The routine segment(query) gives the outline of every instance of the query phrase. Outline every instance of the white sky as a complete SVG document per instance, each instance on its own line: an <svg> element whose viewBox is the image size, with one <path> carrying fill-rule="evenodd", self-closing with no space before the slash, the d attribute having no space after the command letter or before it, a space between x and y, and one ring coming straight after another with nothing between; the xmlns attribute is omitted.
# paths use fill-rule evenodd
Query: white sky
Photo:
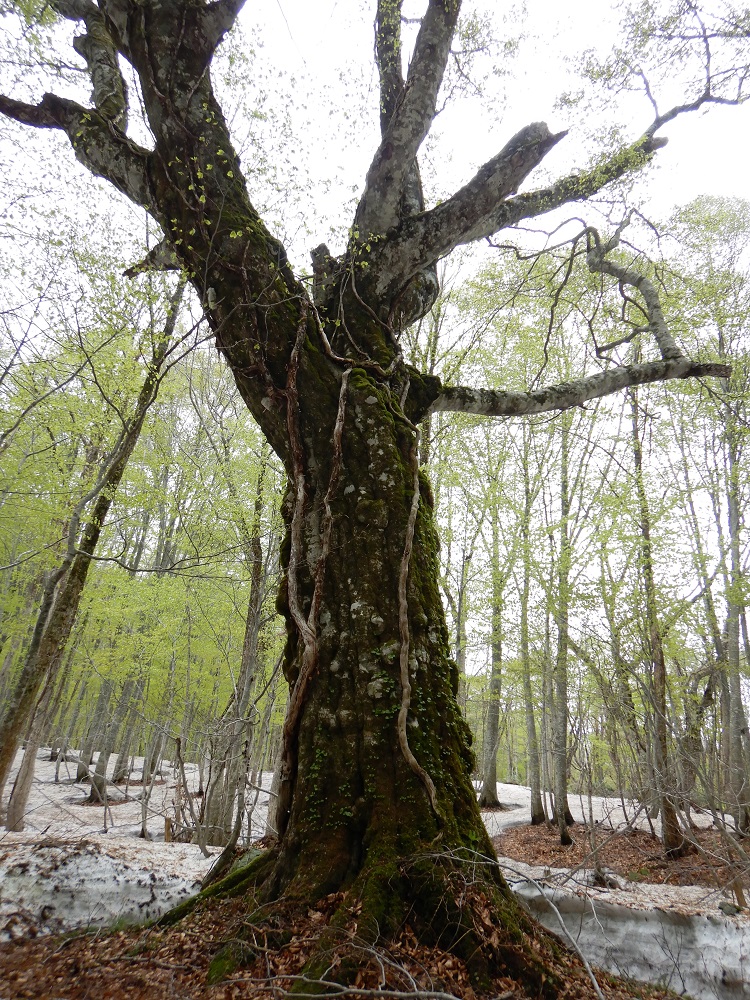
<svg viewBox="0 0 750 1000"><path fill-rule="evenodd" d="M553 132L571 125L571 135L549 156L544 165L554 176L585 160L586 148L581 145L581 129L589 124L581 113L569 116L554 107L558 93L576 87L577 78L569 61L590 47L600 47L606 52L617 37L617 17L607 2L588 0L563 5L550 0L526 0L527 17L508 15L509 31L524 34L519 56L510 64L509 99L501 114L490 116L467 100L439 116L435 131L442 135L440 167L450 174L451 188L468 179L479 164L493 155L519 127L531 121L546 120ZM327 96L344 91L340 75L370 79L373 114L378 102L372 60L374 3L346 3L341 0L269 0L263 5L247 5L244 18L260 27L266 53L281 68L308 75L312 101L316 92ZM750 182L746 165L750 146L750 106L739 108L714 107L673 122L659 134L669 137L669 145L658 154L657 167L648 174L647 208L655 215L666 216L673 207L704 193L750 198ZM626 137L634 140L652 120L651 109L644 97L617 108L617 119L626 125ZM346 175L361 184L374 145L364 141L338 155L339 161L348 156ZM466 0L463 10L482 5L498 11L497 20L513 7L486 0L471 4ZM407 0L406 12L418 16L425 4ZM320 121L323 133L329 122Z"/></svg>

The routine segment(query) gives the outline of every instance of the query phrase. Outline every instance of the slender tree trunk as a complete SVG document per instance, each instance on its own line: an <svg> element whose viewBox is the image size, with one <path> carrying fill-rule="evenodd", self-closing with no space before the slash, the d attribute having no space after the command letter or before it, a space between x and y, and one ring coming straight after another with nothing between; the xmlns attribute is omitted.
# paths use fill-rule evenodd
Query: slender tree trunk
<svg viewBox="0 0 750 1000"><path fill-rule="evenodd" d="M730 556L729 563L730 581L726 597L727 607L727 660L730 700L729 727L729 754L730 784L732 795L731 805L738 830L744 834L750 833L750 782L748 774L745 747L747 736L747 720L742 697L740 661L740 621L743 607L742 584L742 561L740 543L739 456L738 431L732 419L727 429L727 449L728 457L727 480L727 498Z"/></svg>
<svg viewBox="0 0 750 1000"><path fill-rule="evenodd" d="M556 622L557 626L557 649L554 668L553 749L555 815L562 845L573 843L567 827L572 821L567 794L568 663L569 593L569 580L571 557L569 533L570 500L568 458L569 434L569 418L564 414L561 418L560 486L560 545L557 580Z"/></svg>
<svg viewBox="0 0 750 1000"><path fill-rule="evenodd" d="M25 829L25 816L34 775L36 760L40 746L49 708L52 703L52 685L48 683L40 698L30 722L21 763L8 802L6 820L7 831L20 832Z"/></svg>
<svg viewBox="0 0 750 1000"><path fill-rule="evenodd" d="M91 766L94 755L103 745L108 723L110 704L112 698L113 684L111 680L105 678L101 682L99 692L86 737L82 745L76 778L77 782L82 782L91 777Z"/></svg>
<svg viewBox="0 0 750 1000"><path fill-rule="evenodd" d="M499 739L500 698L502 687L502 662L503 658L502 639L504 587L507 579L500 573L500 543L497 510L492 511L492 627L491 650L491 669L484 740L484 762L482 787L479 798L479 805L485 807L498 807L500 803L497 794L497 758Z"/></svg>
<svg viewBox="0 0 750 1000"><path fill-rule="evenodd" d="M91 776L91 788L89 799L91 803L99 802L104 804L106 800L107 776L107 768L114 748L117 743L126 715L129 713L137 682L131 677L126 680L119 698L116 703L110 722L106 729L94 772Z"/></svg>
<svg viewBox="0 0 750 1000"><path fill-rule="evenodd" d="M264 497L265 461L260 470L257 481L252 524L249 528L241 521L246 560L251 572L250 592L239 675L231 701L221 720L222 732L216 736L204 806L204 821L208 844L222 846L227 843L233 832L236 798L245 785L247 776L244 770L245 752L244 745L248 740L252 748L252 732L249 721L246 717L256 682L263 606L268 580L264 567L260 533Z"/></svg>
<svg viewBox="0 0 750 1000"><path fill-rule="evenodd" d="M520 634L520 654L522 671L527 739L528 772L527 777L531 792L531 824L536 825L545 822L545 813L541 795L540 755L534 711L534 703L531 679L531 665L528 618L531 574L530 527L532 500L527 466L524 462L524 508L521 526L522 546L522 574Z"/></svg>
<svg viewBox="0 0 750 1000"><path fill-rule="evenodd" d="M669 762L668 730L667 726L666 665L657 608L651 539L651 521L643 474L642 452L639 427L638 398L635 390L630 391L635 482L640 521L640 565L646 601L646 621L652 670L652 690L655 739L653 747L654 777L661 815L662 837L665 853L670 856L678 856L685 852L686 844L678 821L674 802L673 777Z"/></svg>
<svg viewBox="0 0 750 1000"><path fill-rule="evenodd" d="M127 718L124 725L118 753L115 763L112 776L112 782L116 784L124 781L128 773L128 760L133 739L136 730L140 708L143 702L145 683L141 677L136 681L134 691L130 701Z"/></svg>

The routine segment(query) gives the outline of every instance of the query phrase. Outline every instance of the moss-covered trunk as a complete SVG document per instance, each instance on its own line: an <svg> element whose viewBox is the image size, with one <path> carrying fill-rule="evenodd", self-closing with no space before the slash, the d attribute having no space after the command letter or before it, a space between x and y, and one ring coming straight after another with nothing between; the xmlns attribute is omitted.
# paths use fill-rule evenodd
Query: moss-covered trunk
<svg viewBox="0 0 750 1000"><path fill-rule="evenodd" d="M480 980L503 968L533 984L534 995L555 995L554 981L528 947L530 924L500 876L480 813L470 778L472 764L471 735L457 704L458 668L449 655L449 638L438 586L438 547L429 482L416 465L418 441L415 427L402 412L392 386L370 370L343 367L336 375L337 393L309 391L320 360L309 350L300 356L297 384L286 391L291 443L290 486L283 506L287 532L282 554L285 573L278 605L288 625L285 671L290 687L290 707L285 729L277 847L258 866L258 892L266 904L276 900L308 906L333 893L344 891L347 907L360 906L359 934L375 944L409 920L419 934L456 952ZM480 913L491 914L491 926L481 925Z"/></svg>
<svg viewBox="0 0 750 1000"><path fill-rule="evenodd" d="M285 727L278 815L280 842L247 874L264 906L265 919L341 890L359 913L359 935L374 941L409 919L419 936L435 938L465 958L479 978L494 964L531 983L533 996L553 995L554 977L526 942L531 925L499 876L470 781L470 735L456 705L457 667L448 654L448 636L438 588L438 556L429 486L417 473L417 426L441 390L438 380L405 366L398 343L399 332L428 310L437 290L435 233L424 231L393 256L388 209L362 212L344 255L334 260L323 245L313 252L313 292L293 274L281 243L270 234L254 207L208 72L211 56L241 3L112 3L104 5L107 32L138 75L155 149L137 148L95 112L49 96L41 116L67 131L79 157L94 173L103 173L162 225L169 267L176 259L200 297L218 349L232 369L239 392L287 470L285 577L279 604L289 626L285 669L291 695ZM381 189L397 216L403 201L406 221L423 208L414 148L403 177L382 181L369 174L367 190ZM425 36L437 62L447 59L459 4L433 4ZM428 106L434 104L441 72L430 73L427 59L423 85ZM131 274L159 263L156 248Z"/></svg>
<svg viewBox="0 0 750 1000"><path fill-rule="evenodd" d="M336 890L368 864L408 856L437 843L447 847L490 852L468 776L471 764L470 733L456 706L458 671L448 654L448 636L437 585L438 552L429 487L421 476L407 581L409 699L405 730L413 756L436 785L434 805L424 777L410 766L399 740L399 716L406 697L401 678L402 620L399 586L415 491L415 434L386 389L360 369L353 370L345 390L340 472L330 499L331 535L326 565L318 567L326 516L323 499L329 488L335 413L302 415L307 467L317 465L316 473L308 472L302 547L297 572L304 613L308 616L316 571L323 573L321 606L313 626L317 634L317 656L296 729L287 732L296 757L291 772L284 775L290 807L280 854L279 879L292 890L324 894ZM290 611L287 584L282 601L290 627L287 678L294 685L303 669L304 649ZM290 527L285 553L288 561L294 536ZM293 498L287 501L287 518L293 515Z"/></svg>

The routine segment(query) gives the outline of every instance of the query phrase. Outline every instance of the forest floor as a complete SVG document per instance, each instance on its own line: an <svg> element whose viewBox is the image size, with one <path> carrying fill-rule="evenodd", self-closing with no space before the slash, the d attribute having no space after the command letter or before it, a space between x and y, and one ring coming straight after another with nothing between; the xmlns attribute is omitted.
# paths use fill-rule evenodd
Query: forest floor
<svg viewBox="0 0 750 1000"><path fill-rule="evenodd" d="M213 987L205 984L209 965L220 945L248 931L247 899L210 900L173 928L86 933L60 938L44 937L0 946L0 999L5 1000L148 1000L159 997L187 1000L226 1000L248 997L258 1000L281 1000L293 986L340 900L339 896L322 899L317 906L291 923L292 939L280 950L269 949L262 957ZM409 927L378 953L357 943L355 915L347 928L341 928L341 945L330 948L330 968L333 975L338 964L359 951L360 970L354 989L330 994L343 997L390 996L445 1000L521 1000L528 995L513 978L497 978L488 992L474 992L465 965L449 953L420 945ZM553 956L541 933L532 946L551 963L566 985L559 1000L593 1000L598 996L582 965L573 953ZM605 1000L666 1000L675 994L638 983L624 983L598 970L598 987Z"/></svg>
<svg viewBox="0 0 750 1000"><path fill-rule="evenodd" d="M610 879L610 888L616 888L614 882L652 885L704 887L713 891L704 895L728 901L727 894L735 895L737 888L750 900L750 865L740 855L743 846L731 844L718 830L697 828L690 833L693 842L683 856L672 858L666 857L658 837L649 831L638 829L610 830L578 824L570 828L573 840L572 845L562 846L557 829L546 825L513 827L492 839L497 855L531 865L555 869L603 871L603 880Z"/></svg>
<svg viewBox="0 0 750 1000"><path fill-rule="evenodd" d="M147 998L280 998L293 980L282 977L298 974L340 899L333 897L291 920L292 939L281 952L265 952L263 960L216 986L206 986L207 968L219 945L247 928L247 902L241 899L209 902L172 929L129 927L134 919L152 918L195 891L218 851L205 858L195 844L163 843L165 818L173 817L179 796L176 772L166 765L145 811L141 805L137 770L127 792L112 790L109 810L84 804L89 786L77 784L66 767L55 784L53 764L40 753L27 826L23 833L0 832L0 942L0 1000L111 1000ZM528 890L550 893L561 911L571 902L589 907L597 929L594 944L586 939L586 914L573 913L576 943L592 962L625 972L630 968L623 959L629 945L639 953L654 953L657 936L672 955L675 943L658 920L678 921L681 970L634 966L631 976L670 984L696 997L750 997L744 973L750 959L750 918L745 911L728 917L722 909L734 899L730 883L737 870L726 865L726 847L705 814L697 818L704 828L696 834L703 851L668 863L635 804L603 799L570 801L579 822L572 828L574 845L562 849L552 828L528 826L528 789L504 784L497 788L507 808L483 814L510 883L544 921L539 899L528 899ZM376 988L385 967L390 989L474 1000L465 967L451 955L419 945L408 926L378 959L362 948L360 989ZM601 992L608 1000L667 997L665 991L642 985L627 986L598 970ZM597 995L581 963L572 953L558 966L570 985L565 997L584 999ZM611 885L596 886L590 833L581 821L594 818L594 845ZM357 948L355 912L338 949L333 949L330 962L334 968L342 953ZM258 792L251 840L262 833L268 794ZM521 998L516 982L498 979L488 997ZM703 962L702 979L683 971ZM144 815L151 840L138 838ZM188 768L188 785L197 785L197 771ZM102 930L120 917L119 929ZM690 922L701 920L699 936Z"/></svg>

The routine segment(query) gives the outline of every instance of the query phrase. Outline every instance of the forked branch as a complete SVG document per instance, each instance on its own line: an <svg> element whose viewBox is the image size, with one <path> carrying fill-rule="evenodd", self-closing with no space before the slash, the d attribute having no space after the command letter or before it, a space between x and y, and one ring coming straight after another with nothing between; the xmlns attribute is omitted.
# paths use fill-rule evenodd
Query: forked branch
<svg viewBox="0 0 750 1000"><path fill-rule="evenodd" d="M391 114L380 144L367 174L366 185L355 216L355 226L363 238L386 232L399 224L401 197L407 177L415 161L418 150L428 133L436 112L437 96L447 63L460 9L460 0L430 0L419 31L406 82Z"/></svg>

